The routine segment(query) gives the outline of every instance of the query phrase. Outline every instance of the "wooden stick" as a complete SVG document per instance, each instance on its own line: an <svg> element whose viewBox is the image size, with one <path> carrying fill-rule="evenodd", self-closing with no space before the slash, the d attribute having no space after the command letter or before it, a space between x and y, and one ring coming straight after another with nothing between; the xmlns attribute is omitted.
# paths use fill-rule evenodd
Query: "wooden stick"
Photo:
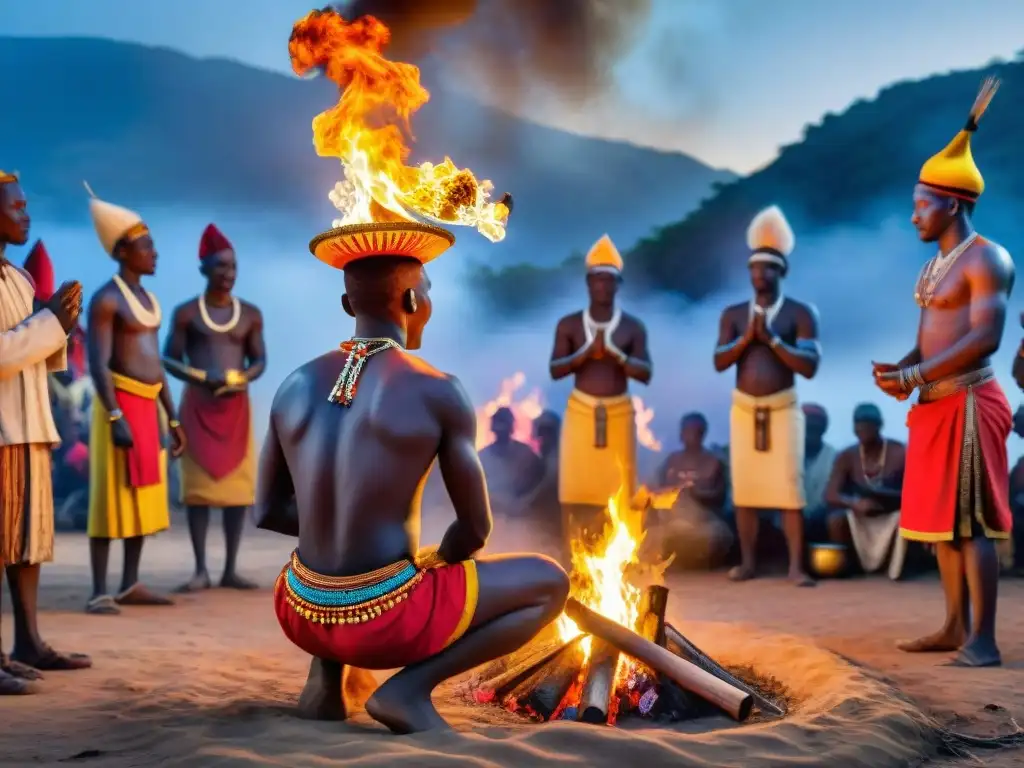
<svg viewBox="0 0 1024 768"><path fill-rule="evenodd" d="M493 691L497 696L503 696L519 685L542 665L550 660L568 644L559 639L542 643L531 646L528 652L519 657L504 671L488 680L482 681L480 687L485 690Z"/></svg>
<svg viewBox="0 0 1024 768"><path fill-rule="evenodd" d="M710 709L706 703L695 695L683 689L670 678L661 673L656 673L654 677L658 687L658 700L654 711L668 718L673 722L698 717L703 709ZM647 639L662 647L666 647L665 616L669 591L666 587L653 585L646 589L641 603L638 632Z"/></svg>
<svg viewBox="0 0 1024 768"><path fill-rule="evenodd" d="M594 724L607 724L615 683L615 676L620 656L619 651L608 642L594 638L590 656L588 673L581 695L578 713L578 721Z"/></svg>
<svg viewBox="0 0 1024 768"><path fill-rule="evenodd" d="M665 628L667 641L670 648L674 646L679 648L678 655L719 679L750 695L758 707L763 713L780 717L785 715L786 711L760 694L751 687L728 672L691 642L671 624L666 624Z"/></svg>
<svg viewBox="0 0 1024 768"><path fill-rule="evenodd" d="M653 671L664 674L683 688L714 704L741 723L749 717L753 700L751 694L737 688L649 641L617 623L606 618L587 608L571 597L566 604L565 613L574 620L580 629L608 642L622 652L649 666Z"/></svg>
<svg viewBox="0 0 1024 768"><path fill-rule="evenodd" d="M554 714L579 675L583 661L583 655L580 648L582 636L565 646L546 664L542 667L544 674L532 688L525 700L521 702L546 722Z"/></svg>
<svg viewBox="0 0 1024 768"><path fill-rule="evenodd" d="M652 585L645 590L640 607L637 631L641 636L660 646L665 647L665 616L667 608L668 590L665 586Z"/></svg>

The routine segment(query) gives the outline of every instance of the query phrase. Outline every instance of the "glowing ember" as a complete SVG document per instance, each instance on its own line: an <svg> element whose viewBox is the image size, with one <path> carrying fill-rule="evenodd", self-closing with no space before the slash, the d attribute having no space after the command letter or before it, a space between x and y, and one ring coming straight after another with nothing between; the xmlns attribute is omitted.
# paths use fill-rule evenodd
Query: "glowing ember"
<svg viewBox="0 0 1024 768"><path fill-rule="evenodd" d="M536 388L521 398L516 395L524 387L526 379L524 373L518 372L502 381L498 396L476 410L477 420L477 431L476 446L479 451L494 441L490 428L491 419L499 408L506 407L512 411L515 421L513 439L531 445L536 451L538 447L533 436L533 422L543 412L543 401L540 393Z"/></svg>
<svg viewBox="0 0 1024 768"><path fill-rule="evenodd" d="M635 419L637 434L637 438L640 445L653 452L660 452L662 448L662 444L654 435L650 426L654 417L654 412L653 408L646 407L642 399L638 396L633 396L632 400L635 412Z"/></svg>
<svg viewBox="0 0 1024 768"><path fill-rule="evenodd" d="M340 159L345 177L328 195L343 217L334 221L334 226L369 223L386 219L415 221L417 216L439 223L472 226L494 243L504 239L509 209L503 202L490 203L491 181L478 181L470 170L457 168L447 156L441 164L405 165L411 151L406 141L412 115L429 100L429 92L421 85L419 68L411 64L389 61L383 55L392 35L386 25L371 15L348 22L334 10L313 11L294 24L289 42L292 69L300 76L321 72L342 89L338 104L313 119L314 145L318 155Z"/></svg>

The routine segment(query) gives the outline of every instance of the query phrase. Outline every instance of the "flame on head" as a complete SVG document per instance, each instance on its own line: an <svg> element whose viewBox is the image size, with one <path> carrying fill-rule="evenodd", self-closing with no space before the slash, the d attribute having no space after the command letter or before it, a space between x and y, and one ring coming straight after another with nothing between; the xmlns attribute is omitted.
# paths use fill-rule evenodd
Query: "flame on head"
<svg viewBox="0 0 1024 768"><path fill-rule="evenodd" d="M543 401L539 391L533 390L523 397L517 397L517 393L524 387L526 379L524 372L517 372L512 376L503 380L498 395L483 406L476 409L477 417L477 431L476 446L478 451L492 443L494 438L490 428L491 419L499 408L506 407L512 411L514 419L513 439L530 445L534 450L538 449L533 433L533 422L543 413Z"/></svg>
<svg viewBox="0 0 1024 768"><path fill-rule="evenodd" d="M459 169L447 156L441 164L406 165L410 150L404 135L411 134L410 119L429 99L429 92L420 84L420 71L415 65L387 60L383 55L391 37L387 26L370 15L349 22L332 9L311 12L294 24L288 46L294 72L302 77L320 71L342 89L338 104L313 119L314 146L319 155L339 158L344 168L344 179L328 195L342 216L333 226L372 223L383 218L415 221L417 216L440 223L472 226L494 243L504 239L509 209L503 202L490 203L491 181L478 181L469 169Z"/></svg>

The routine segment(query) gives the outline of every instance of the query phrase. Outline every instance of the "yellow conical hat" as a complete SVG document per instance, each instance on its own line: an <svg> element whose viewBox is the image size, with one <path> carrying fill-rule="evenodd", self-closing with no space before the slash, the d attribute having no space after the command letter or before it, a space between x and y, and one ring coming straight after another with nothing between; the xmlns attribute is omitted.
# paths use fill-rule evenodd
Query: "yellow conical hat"
<svg viewBox="0 0 1024 768"><path fill-rule="evenodd" d="M621 275L624 265L622 257L609 236L605 234L593 245L586 257L585 263L588 272L592 271L611 272Z"/></svg>
<svg viewBox="0 0 1024 768"><path fill-rule="evenodd" d="M112 256L115 245L124 238L134 239L150 232L139 214L127 209L101 200L96 197L88 183L83 182L90 196L90 211L96 232L101 244L108 254Z"/></svg>
<svg viewBox="0 0 1024 768"><path fill-rule="evenodd" d="M971 134L977 130L978 122L990 103L999 87L998 79L991 77L984 81L971 111L966 125L949 143L945 148L925 162L920 171L919 182L946 194L972 201L977 200L984 190L985 186L984 178L974 162L970 144Z"/></svg>
<svg viewBox="0 0 1024 768"><path fill-rule="evenodd" d="M795 246L795 236L782 210L776 205L771 205L754 216L747 230L747 243L752 253L747 263L761 262L774 263L786 270L788 266L787 258Z"/></svg>

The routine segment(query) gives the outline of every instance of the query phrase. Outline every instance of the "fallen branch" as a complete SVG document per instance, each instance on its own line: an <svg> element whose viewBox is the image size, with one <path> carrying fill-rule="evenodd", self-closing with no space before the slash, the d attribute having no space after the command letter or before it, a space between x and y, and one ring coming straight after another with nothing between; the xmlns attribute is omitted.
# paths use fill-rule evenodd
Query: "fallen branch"
<svg viewBox="0 0 1024 768"><path fill-rule="evenodd" d="M679 650L679 656L694 664L708 673L738 689L750 695L756 704L759 710L765 714L780 717L786 714L785 709L770 701L751 687L728 672L691 642L671 624L665 624L665 630L667 643L670 648L675 645Z"/></svg>
<svg viewBox="0 0 1024 768"><path fill-rule="evenodd" d="M518 686L524 680L530 676L541 666L547 663L568 644L559 639L543 643L531 645L528 651L519 656L504 671L488 680L481 681L480 688L489 691L493 691L497 696L502 696Z"/></svg>
<svg viewBox="0 0 1024 768"><path fill-rule="evenodd" d="M611 644L621 652L633 657L656 672L666 675L681 687L716 705L736 720L742 722L749 717L753 702L751 694L715 676L639 635L625 627L598 614L571 598L566 605L565 612L584 631Z"/></svg>
<svg viewBox="0 0 1024 768"><path fill-rule="evenodd" d="M615 676L620 656L619 651L609 643L595 638L592 646L587 676L580 699L578 720L593 724L604 724L608 722L612 697L614 693Z"/></svg>

